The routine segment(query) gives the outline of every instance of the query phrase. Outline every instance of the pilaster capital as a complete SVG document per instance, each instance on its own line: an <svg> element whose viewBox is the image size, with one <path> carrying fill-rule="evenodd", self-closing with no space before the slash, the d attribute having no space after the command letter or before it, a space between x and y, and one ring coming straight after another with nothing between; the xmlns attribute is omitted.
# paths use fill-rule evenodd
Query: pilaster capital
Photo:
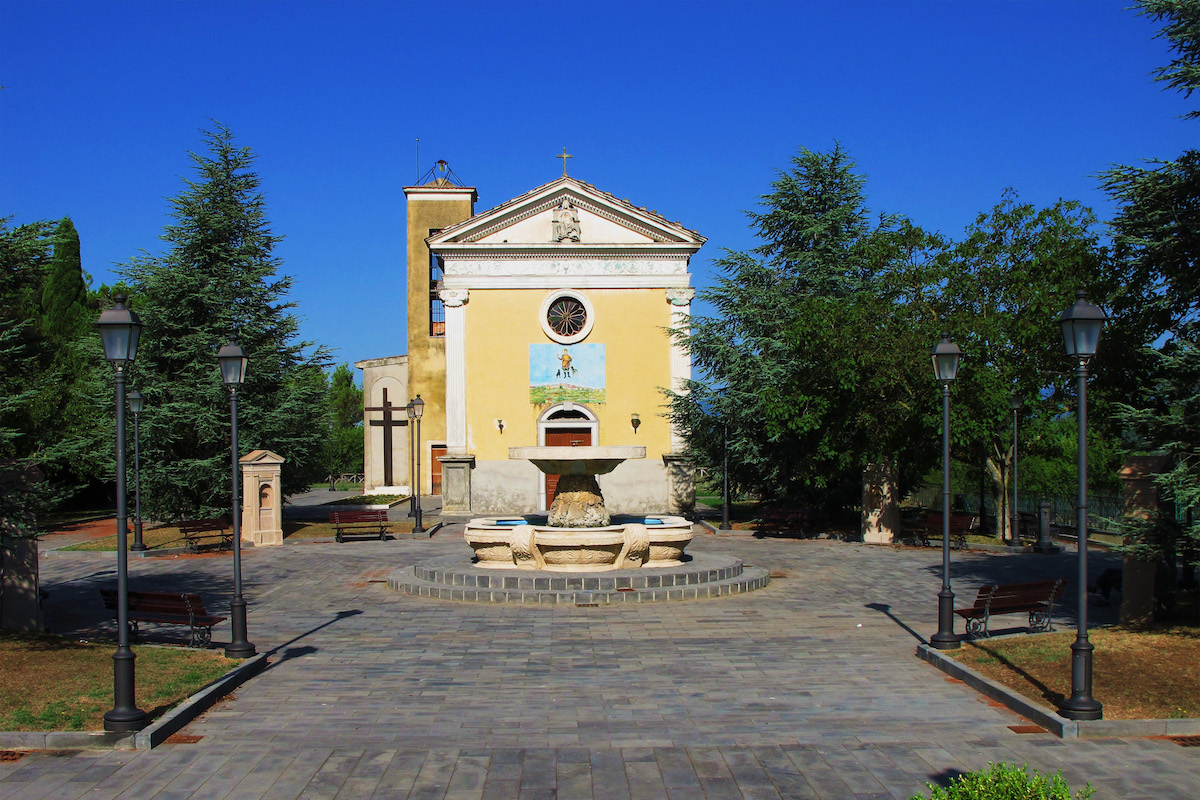
<svg viewBox="0 0 1200 800"><path fill-rule="evenodd" d="M688 287L686 288L668 288L666 291L666 299L671 305L679 307L690 305L695 295L695 289Z"/></svg>
<svg viewBox="0 0 1200 800"><path fill-rule="evenodd" d="M447 307L459 307L464 305L468 302L469 294L469 290L464 288L456 289L449 289L443 288L438 291L438 296Z"/></svg>

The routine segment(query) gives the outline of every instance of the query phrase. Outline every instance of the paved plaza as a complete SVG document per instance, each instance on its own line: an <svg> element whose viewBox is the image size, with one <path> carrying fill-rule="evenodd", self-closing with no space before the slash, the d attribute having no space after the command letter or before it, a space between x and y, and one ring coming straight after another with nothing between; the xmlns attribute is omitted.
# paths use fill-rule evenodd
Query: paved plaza
<svg viewBox="0 0 1200 800"><path fill-rule="evenodd" d="M1000 761L1063 774L1076 789L1091 781L1100 799L1200 798L1200 751L1163 739L1066 740L1012 729L1029 723L915 657L916 645L935 630L941 551L826 541L698 535L689 552L731 555L772 571L771 585L757 592L719 599L605 607L505 606L420 599L388 589L387 576L398 567L469 550L453 525L427 540L302 543L243 551L250 640L271 659L266 669L183 730L184 736L150 751L37 752L0 767L0 799L111 798L174 800L189 798L451 798L455 800L813 798L908 798L931 782ZM113 637L96 589L115 580L113 554L55 551L41 559L49 625L58 633ZM131 559L132 589L199 591L213 609L228 603L233 573L229 557ZM1074 575L1074 553L1049 556L970 552L954 555L954 588L962 603L982 583ZM1094 624L1111 622L1115 608L1093 608ZM1060 628L1074 624L1070 602L1056 620ZM1094 554L1093 571L1116 562L1115 556ZM218 642L228 635L227 622L215 630Z"/></svg>

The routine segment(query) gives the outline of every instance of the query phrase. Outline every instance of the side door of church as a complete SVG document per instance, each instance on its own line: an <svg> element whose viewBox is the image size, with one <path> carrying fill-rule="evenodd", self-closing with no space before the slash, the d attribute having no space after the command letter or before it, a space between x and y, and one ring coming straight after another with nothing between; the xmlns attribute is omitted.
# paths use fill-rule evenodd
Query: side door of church
<svg viewBox="0 0 1200 800"><path fill-rule="evenodd" d="M442 495L442 483L443 467L442 462L438 460L439 456L445 456L447 453L447 446L439 444L435 444L430 446L430 457L431 495L439 496Z"/></svg>
<svg viewBox="0 0 1200 800"><path fill-rule="evenodd" d="M545 430L545 446L591 446L591 430L587 428L559 428ZM547 509L552 504L558 482L559 476L546 474L545 478L546 484L546 503Z"/></svg>

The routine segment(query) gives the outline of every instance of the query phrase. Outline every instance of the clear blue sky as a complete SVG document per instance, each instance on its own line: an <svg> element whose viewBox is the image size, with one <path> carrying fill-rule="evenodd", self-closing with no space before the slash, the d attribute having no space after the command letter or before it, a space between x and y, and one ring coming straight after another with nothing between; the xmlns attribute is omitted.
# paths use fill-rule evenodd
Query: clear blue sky
<svg viewBox="0 0 1200 800"><path fill-rule="evenodd" d="M559 152L568 147L572 175L702 232L710 240L693 262L694 284L706 287L721 251L754 246L744 215L800 146L823 151L839 139L867 176L869 205L955 237L1010 186L1036 205L1077 198L1106 218L1112 213L1094 175L1111 164L1172 157L1198 144L1198 125L1177 118L1192 106L1148 75L1167 61L1167 46L1150 22L1126 9L1128 0L1016 1L632 2L262 2L2 0L0 9L0 189L0 213L22 223L71 215L80 233L85 268L100 285L139 251L159 252L170 198L192 174L186 151L203 149L199 130L216 118L259 154L257 165L285 272L293 276L304 337L332 346L339 362L404 353L404 187L417 178L416 138L423 172L440 158L479 193L481 211L560 176Z"/></svg>

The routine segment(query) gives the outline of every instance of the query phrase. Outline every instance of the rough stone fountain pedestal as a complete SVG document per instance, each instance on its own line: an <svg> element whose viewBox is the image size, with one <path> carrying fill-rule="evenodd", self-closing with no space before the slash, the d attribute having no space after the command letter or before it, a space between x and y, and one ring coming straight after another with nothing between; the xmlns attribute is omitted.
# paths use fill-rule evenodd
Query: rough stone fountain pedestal
<svg viewBox="0 0 1200 800"><path fill-rule="evenodd" d="M609 526L611 519L595 476L609 473L626 459L645 459L646 447L636 446L568 446L546 447L509 447L509 459L529 460L545 474L559 475L555 498L549 510L548 526L560 528L592 528Z"/></svg>

